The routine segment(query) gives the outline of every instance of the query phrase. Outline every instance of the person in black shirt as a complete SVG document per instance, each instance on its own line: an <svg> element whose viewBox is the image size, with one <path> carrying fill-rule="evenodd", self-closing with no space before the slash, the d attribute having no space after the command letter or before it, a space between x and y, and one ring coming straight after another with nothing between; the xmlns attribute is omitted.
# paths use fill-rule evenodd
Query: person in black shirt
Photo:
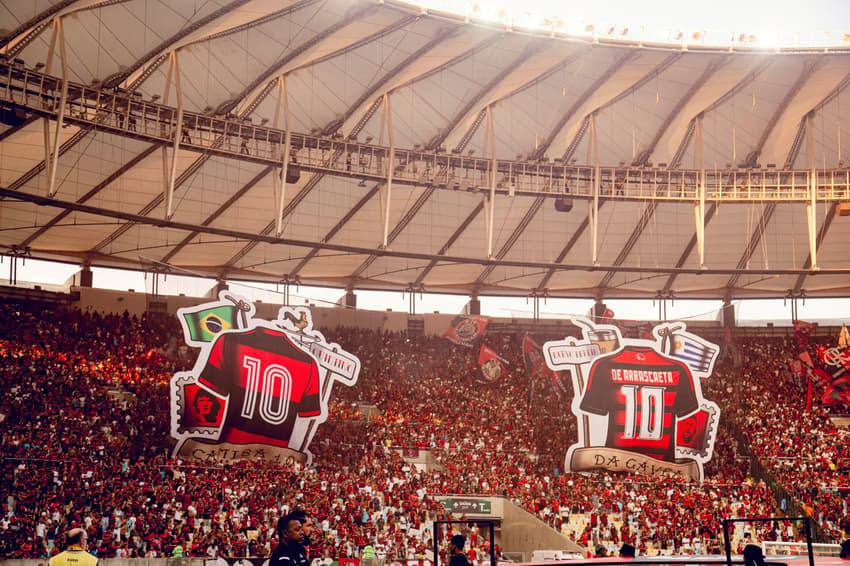
<svg viewBox="0 0 850 566"><path fill-rule="evenodd" d="M302 528L301 521L291 513L279 519L277 526L277 532L279 541L269 560L269 566L309 566L306 554L305 548L302 543Z"/></svg>
<svg viewBox="0 0 850 566"><path fill-rule="evenodd" d="M290 516L298 520L301 524L301 539L302 544L305 548L314 543L310 536L314 534L314 523L312 518L308 515L306 511L300 509L296 509L290 513Z"/></svg>
<svg viewBox="0 0 850 566"><path fill-rule="evenodd" d="M449 566L471 566L469 560L463 551L466 541L465 536L458 534L451 536L449 549L450 555Z"/></svg>
<svg viewBox="0 0 850 566"><path fill-rule="evenodd" d="M841 547L840 556L841 559L850 560L850 538L841 543Z"/></svg>

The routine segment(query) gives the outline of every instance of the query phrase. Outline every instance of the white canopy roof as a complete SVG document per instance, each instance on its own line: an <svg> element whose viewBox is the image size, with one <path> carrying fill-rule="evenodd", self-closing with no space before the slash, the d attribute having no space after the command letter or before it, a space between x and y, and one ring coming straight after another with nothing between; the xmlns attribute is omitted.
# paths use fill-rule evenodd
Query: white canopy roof
<svg viewBox="0 0 850 566"><path fill-rule="evenodd" d="M836 203L850 201L841 147L850 133L850 51L839 47L764 51L742 45L727 49L642 44L620 37L583 39L484 24L387 0L206 0L14 0L0 4L0 46L7 59L0 103L0 252L130 269L185 271L223 278L327 284L343 287L492 294L621 297L847 296L850 292L850 219L836 214ZM24 71L61 78L64 67L71 89L68 109L22 101L12 86ZM282 158L264 157L263 148L283 144L286 117L291 131L300 180L285 187L280 223L277 217ZM184 128L153 130L150 122L124 123L135 110L112 97L117 94L173 118L183 112ZM85 87L103 93L93 118L72 107ZM202 140L214 116L240 130L229 140ZM388 159L391 151L404 153L376 179L372 159ZM700 197L699 180L703 170L722 185ZM61 83L42 83L39 96L59 96ZM561 167L539 174L525 174L539 165ZM457 167L435 156L468 160ZM818 179L814 198L807 192L809 179ZM53 140L59 140L54 171ZM790 198L777 197L781 183ZM495 158L499 173L488 173Z"/></svg>

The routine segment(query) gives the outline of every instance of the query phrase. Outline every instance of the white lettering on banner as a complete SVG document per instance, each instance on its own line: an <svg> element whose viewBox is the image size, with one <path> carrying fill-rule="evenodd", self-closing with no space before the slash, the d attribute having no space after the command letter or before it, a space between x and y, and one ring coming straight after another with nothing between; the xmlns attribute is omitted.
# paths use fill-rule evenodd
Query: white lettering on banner
<svg viewBox="0 0 850 566"><path fill-rule="evenodd" d="M636 430L638 430L637 438L656 441L662 439L663 408L664 388L647 386L622 385L619 392L625 397L625 417L623 439L632 439L636 437Z"/></svg>
<svg viewBox="0 0 850 566"><path fill-rule="evenodd" d="M675 372L667 371L635 370L625 369L611 369L611 381L615 383L649 384L674 385L678 382Z"/></svg>
<svg viewBox="0 0 850 566"><path fill-rule="evenodd" d="M248 419L253 419L257 395L260 396L259 412L262 419L272 425L279 425L286 421L288 413L288 400L291 396L292 382L291 374L286 367L276 364L271 364L264 368L260 359L245 355L241 366L245 369L246 378L245 393L241 416Z"/></svg>

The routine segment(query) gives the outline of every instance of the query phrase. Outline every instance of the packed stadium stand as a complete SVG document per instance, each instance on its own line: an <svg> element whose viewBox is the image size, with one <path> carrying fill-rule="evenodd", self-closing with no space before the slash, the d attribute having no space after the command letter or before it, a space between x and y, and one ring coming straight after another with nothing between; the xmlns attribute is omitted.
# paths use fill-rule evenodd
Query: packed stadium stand
<svg viewBox="0 0 850 566"><path fill-rule="evenodd" d="M850 391L850 334L837 351L838 332L798 322L798 302L850 297L850 171L840 150L850 106L850 36L845 29L810 36L788 31L775 46L756 33L685 27L656 34L642 25L569 22L556 15L485 18L482 2L378 0L8 0L0 3L0 264L10 274L0 300L0 560L25 559L41 565L62 547L62 533L82 526L98 558L166 558L251 560L257 566L276 548L276 520L293 510L305 510L314 521L308 555L328 566L372 549L383 563L444 560L451 528L468 535L470 557L480 566L491 556L528 562L535 549L584 556L633 544L640 555L714 555L724 551L724 520L776 517L775 521L735 522L729 535L736 554L748 543L804 543L810 521L815 541L832 551L850 535L850 432L846 426ZM192 370L213 348L189 343L178 309L197 305L231 284L262 286L273 298L260 308L277 311L301 285L334 290L342 298L313 319L314 328L360 361L357 382L334 387L327 407L309 406L298 423L312 458L285 463L176 456L175 427L213 436L215 425L175 417L174 396L176 373ZM683 361L629 349L632 362L648 354L666 369L628 379L676 379L675 391L657 387L616 389L617 409L575 416L582 374L532 366L526 345L589 336L588 328L540 316L548 300L594 300L589 317L619 323L604 301L653 301L663 322L674 299L712 300L720 315L699 334L723 349L710 375L693 376ZM693 479L627 471L573 470L567 451L588 440L590 418L625 429L640 448L665 443L668 465L676 459L678 420L691 414L704 435L690 445ZM424 293L468 299L463 315L481 315L483 298L525 299L532 316L489 325L486 354L441 336L458 309L417 316L415 299ZM735 303L752 299L785 299L798 329L736 327ZM17 275L32 259L75 268L56 288L29 288ZM145 273L145 292L104 291L92 281L102 268ZM364 292L399 292L410 300L408 312L368 311L356 302ZM217 287L202 300L164 287L185 276ZM631 321L620 329L637 342L655 323ZM316 377L305 349L294 350L311 388ZM850 20L848 6L836 1L828 13L839 26ZM681 390L695 405L675 416L670 408ZM258 409L279 418L286 391ZM310 326L290 312L292 333ZM304 388L311 402L328 390ZM259 380L260 365L241 368Z"/></svg>
<svg viewBox="0 0 850 566"><path fill-rule="evenodd" d="M837 543L850 526L847 506L850 432L832 425L829 409L816 400L806 411L806 380L794 376L789 365L799 351L793 336L740 340L740 366L725 363L706 383L706 396L717 400L723 412L717 448L702 483L613 473L563 474L563 449L576 439L575 419L564 409L573 392L555 383L532 385L521 361L520 335L487 336L499 346L510 370L503 380L489 385L476 380L477 366L470 350L441 338L343 328L325 328L326 335L360 357L364 368L356 387L341 389L314 443L315 463L307 468L245 462L227 465L172 459L168 423L168 383L171 373L192 363L191 357L173 346L181 331L174 317L87 313L34 301L5 300L0 311L0 364L4 511L0 526L0 554L5 558L45 558L56 552L61 533L73 525L88 529L92 548L101 557L163 557L180 543L191 556L268 556L275 543L274 526L278 517L298 507L315 517L317 532L310 557L355 558L366 544L376 545L383 558L424 558L432 545L429 521L450 518L438 499L442 495L498 496L513 501L592 552L600 544L614 549L624 542L635 544L641 554L708 554L721 552L721 519L805 515L815 520L817 541ZM804 541L797 522L741 524L732 536L738 552L747 541ZM429 451L438 464L426 472L406 461L402 448ZM483 535L473 538L472 557L485 560L489 543ZM811 347L834 339L824 336L811 338Z"/></svg>

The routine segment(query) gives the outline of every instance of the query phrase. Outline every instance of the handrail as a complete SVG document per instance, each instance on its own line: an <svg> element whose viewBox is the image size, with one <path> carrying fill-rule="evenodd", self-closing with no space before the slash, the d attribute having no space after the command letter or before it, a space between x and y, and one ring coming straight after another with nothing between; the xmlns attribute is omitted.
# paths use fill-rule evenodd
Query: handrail
<svg viewBox="0 0 850 566"><path fill-rule="evenodd" d="M452 152L395 148L393 163L389 163L389 148L345 138L340 134L325 136L292 132L291 167L380 183L386 180L389 166L393 168L393 184L423 185L450 190L489 191L491 159ZM770 167L766 169L711 169L705 171L705 200L720 202L752 202L756 201L809 202L810 175L816 176L816 200L820 202L850 201L850 169L780 170ZM111 131L154 142L171 143L176 132L176 108L145 100L136 92L69 83L64 119L79 126ZM253 123L250 118L184 112L180 146L267 164L281 164L285 131ZM538 161L496 159L497 194L549 195L562 198L593 199L594 166L550 162L545 159ZM601 198L615 200L651 200L693 202L699 200L700 170L618 166L600 168ZM58 119L59 112L61 79L13 64L1 63L0 68L0 102L44 116Z"/></svg>

